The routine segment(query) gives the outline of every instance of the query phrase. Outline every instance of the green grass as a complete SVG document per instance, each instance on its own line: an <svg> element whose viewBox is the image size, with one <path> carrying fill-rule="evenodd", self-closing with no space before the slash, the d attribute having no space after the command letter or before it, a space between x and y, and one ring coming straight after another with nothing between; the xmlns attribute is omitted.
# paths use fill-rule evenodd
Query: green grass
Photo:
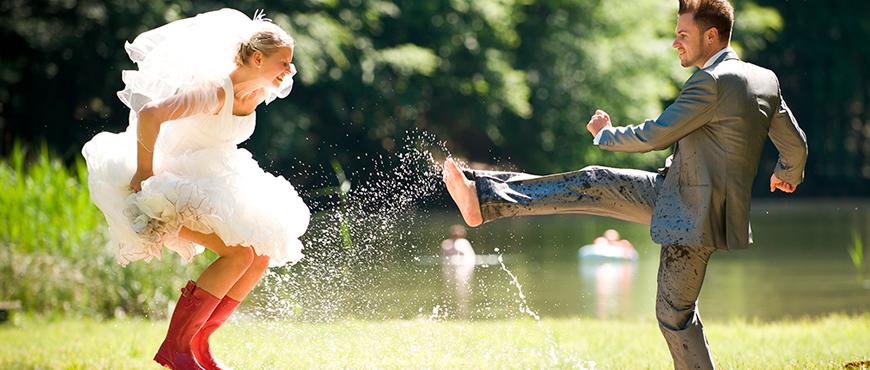
<svg viewBox="0 0 870 370"><path fill-rule="evenodd" d="M375 322L343 321L325 324L248 321L228 324L213 337L214 351L235 369L338 368L574 368L578 361L593 360L599 369L669 369L671 364L664 342L653 321L603 321L588 319L544 319L542 327L529 320L473 322L453 321L434 322L422 320ZM761 323L741 320L705 323L717 366L729 369L840 369L848 362L870 359L870 313L859 316L835 315L823 318ZM158 368L150 359L163 337L166 325L163 321L122 320L98 321L69 319L47 323L19 318L14 325L0 325L0 368L41 369ZM551 349L559 362L552 362Z"/></svg>

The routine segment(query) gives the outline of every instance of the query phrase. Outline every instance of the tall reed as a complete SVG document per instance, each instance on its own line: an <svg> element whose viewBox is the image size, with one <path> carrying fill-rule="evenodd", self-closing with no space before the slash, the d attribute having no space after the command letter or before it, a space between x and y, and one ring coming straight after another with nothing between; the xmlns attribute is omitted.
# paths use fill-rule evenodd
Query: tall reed
<svg viewBox="0 0 870 370"><path fill-rule="evenodd" d="M863 248L863 243L861 234L858 229L852 229L852 242L848 249L849 254L853 265L859 273L859 274L863 274L864 259Z"/></svg>
<svg viewBox="0 0 870 370"><path fill-rule="evenodd" d="M130 314L163 317L169 301L177 297L177 290L188 277L208 263L208 258L197 258L192 265L184 265L173 255L150 263L136 262L124 268L115 262L114 251L107 245L106 226L102 213L91 202L87 185L87 168L81 157L68 167L50 153L45 145L35 152L30 152L20 144L15 144L9 158L0 161L0 300L19 300L25 310L39 314L106 317Z"/></svg>
<svg viewBox="0 0 870 370"><path fill-rule="evenodd" d="M14 251L21 253L40 253L68 257L80 252L83 246L91 245L100 241L103 237L97 231L104 221L102 215L91 203L86 184L86 167L82 160L77 160L70 170L57 159L52 159L47 148L43 145L31 161L26 161L26 152L20 144L16 144L8 161L0 161L0 243L8 246Z"/></svg>

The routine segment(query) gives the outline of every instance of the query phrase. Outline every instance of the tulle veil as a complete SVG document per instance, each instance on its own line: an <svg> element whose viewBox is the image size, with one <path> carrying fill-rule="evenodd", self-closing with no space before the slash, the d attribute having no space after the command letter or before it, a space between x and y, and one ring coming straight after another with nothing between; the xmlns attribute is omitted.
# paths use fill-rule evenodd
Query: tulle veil
<svg viewBox="0 0 870 370"><path fill-rule="evenodd" d="M121 76L126 88L118 92L119 99L135 113L149 101L157 101L173 95L186 88L225 78L235 68L234 59L242 43L248 41L253 34L262 30L284 31L263 16L263 12L257 12L252 19L237 10L227 8L200 14L194 17L178 20L143 33L136 37L132 43L125 43L125 49L132 61L137 64L139 70L123 70ZM293 78L288 78L277 88L270 91L265 101L267 104L277 98L286 97L292 88Z"/></svg>

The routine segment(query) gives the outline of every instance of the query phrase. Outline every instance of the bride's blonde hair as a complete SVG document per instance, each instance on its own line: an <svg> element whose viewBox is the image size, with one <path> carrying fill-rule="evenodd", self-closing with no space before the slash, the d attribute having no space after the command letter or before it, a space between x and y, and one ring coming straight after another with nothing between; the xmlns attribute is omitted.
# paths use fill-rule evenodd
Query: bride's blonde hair
<svg viewBox="0 0 870 370"><path fill-rule="evenodd" d="M236 65L240 66L247 65L254 52L259 51L266 56L273 54L280 48L287 47L292 48L296 45L294 39L278 26L262 20L264 24L263 30L254 33L247 42L242 43L235 58Z"/></svg>

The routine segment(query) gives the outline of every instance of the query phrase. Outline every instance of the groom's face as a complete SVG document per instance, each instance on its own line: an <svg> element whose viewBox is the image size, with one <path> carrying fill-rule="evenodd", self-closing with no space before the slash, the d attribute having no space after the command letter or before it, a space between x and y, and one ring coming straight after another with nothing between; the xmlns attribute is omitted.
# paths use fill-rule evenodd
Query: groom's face
<svg viewBox="0 0 870 370"><path fill-rule="evenodd" d="M691 12L679 15L675 32L676 36L671 46L677 50L682 67L699 66L704 62L702 59L706 54L703 45L703 34L699 26L694 20L694 16Z"/></svg>

